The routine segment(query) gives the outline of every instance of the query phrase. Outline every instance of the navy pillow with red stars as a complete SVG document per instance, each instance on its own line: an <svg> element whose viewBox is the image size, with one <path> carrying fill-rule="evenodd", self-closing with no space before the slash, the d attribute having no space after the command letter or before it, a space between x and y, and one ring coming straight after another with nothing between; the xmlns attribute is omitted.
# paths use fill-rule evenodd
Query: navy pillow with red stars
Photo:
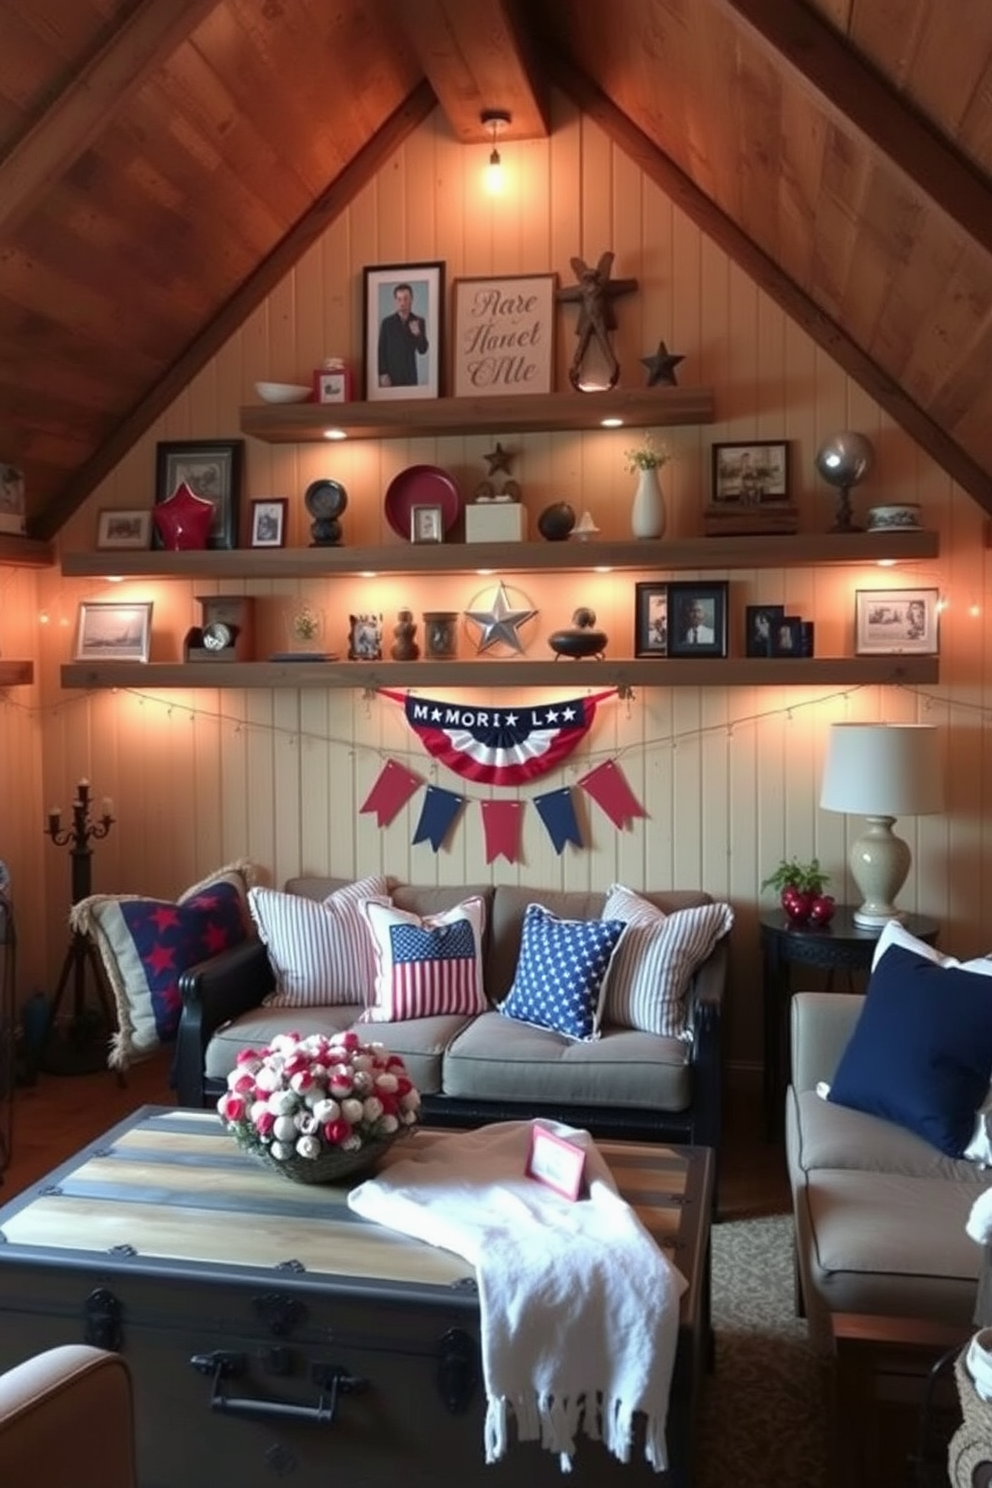
<svg viewBox="0 0 992 1488"><path fill-rule="evenodd" d="M251 931L246 892L255 880L250 865L237 862L196 885L174 902L133 896L92 896L73 907L71 925L92 937L101 956L103 968L115 998L119 1028L113 1036L108 1063L120 1069L176 1038L182 1007L178 983L182 972L243 941Z"/></svg>

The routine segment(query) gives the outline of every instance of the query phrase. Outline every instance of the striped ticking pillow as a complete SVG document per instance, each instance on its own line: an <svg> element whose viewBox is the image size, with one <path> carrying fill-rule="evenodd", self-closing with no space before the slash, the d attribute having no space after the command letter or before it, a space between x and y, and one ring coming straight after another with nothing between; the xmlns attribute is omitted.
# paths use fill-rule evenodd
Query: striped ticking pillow
<svg viewBox="0 0 992 1488"><path fill-rule="evenodd" d="M340 888L321 901L262 887L253 888L248 895L249 909L261 940L266 946L275 979L275 991L265 999L266 1006L309 1007L361 1004L367 1002L375 973L375 960L366 922L359 907L368 897L388 898L388 882L384 876L372 876Z"/></svg>
<svg viewBox="0 0 992 1488"><path fill-rule="evenodd" d="M733 924L734 912L728 903L712 903L667 914L626 887L615 883L608 891L601 918L624 921L628 926L614 955L606 991L603 1025L619 1026L670 1037L689 1040L692 1034L686 1023L686 998L693 974Z"/></svg>
<svg viewBox="0 0 992 1488"><path fill-rule="evenodd" d="M423 918L370 898L361 908L370 931L376 962L374 1002L363 1012L362 1022L389 1022L446 1014L471 1015L489 1010L483 986L482 947L486 908L481 897L473 896L445 912Z"/></svg>

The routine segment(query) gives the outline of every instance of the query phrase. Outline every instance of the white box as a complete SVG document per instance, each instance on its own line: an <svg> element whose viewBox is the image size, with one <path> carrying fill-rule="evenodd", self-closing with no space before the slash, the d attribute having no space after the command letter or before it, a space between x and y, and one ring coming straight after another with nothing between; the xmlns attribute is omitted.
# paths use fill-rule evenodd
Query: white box
<svg viewBox="0 0 992 1488"><path fill-rule="evenodd" d="M470 503L465 508L465 542L494 542L498 541L521 542L526 540L527 530L527 509L518 501L507 502L492 501Z"/></svg>

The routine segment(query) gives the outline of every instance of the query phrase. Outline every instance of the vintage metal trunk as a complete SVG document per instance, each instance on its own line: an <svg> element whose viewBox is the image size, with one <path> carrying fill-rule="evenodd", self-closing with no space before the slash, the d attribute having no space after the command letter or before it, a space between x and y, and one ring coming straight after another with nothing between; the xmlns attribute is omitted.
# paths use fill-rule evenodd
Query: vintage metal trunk
<svg viewBox="0 0 992 1488"><path fill-rule="evenodd" d="M141 1488L218 1488L231 1483L309 1488L344 1482L359 1488L462 1488L475 1483L527 1488L560 1481L557 1459L534 1444L514 1444L501 1464L484 1466L476 1288L472 1269L458 1257L365 1222L347 1210L345 1187L300 1185L279 1178L241 1153L211 1112L144 1107L0 1210L0 1369L56 1343L86 1341L123 1352L134 1375ZM708 1232L712 1176L709 1150L605 1142L602 1147L623 1192L688 1279L668 1434L674 1469L661 1480L640 1461L623 1468L596 1443L582 1441L570 1483L578 1488L609 1480L685 1484L696 1392L709 1340ZM445 1134L419 1131L413 1141L445 1141Z"/></svg>

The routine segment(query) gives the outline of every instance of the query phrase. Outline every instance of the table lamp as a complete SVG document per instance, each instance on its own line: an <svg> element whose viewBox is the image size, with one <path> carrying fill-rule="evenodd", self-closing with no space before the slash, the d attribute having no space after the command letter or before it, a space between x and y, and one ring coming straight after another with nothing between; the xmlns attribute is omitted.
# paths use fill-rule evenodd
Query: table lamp
<svg viewBox="0 0 992 1488"><path fill-rule="evenodd" d="M891 830L897 816L939 813L943 806L943 780L937 727L929 725L875 724L833 724L830 728L820 799L822 809L862 815L868 819L867 831L850 847L850 870L864 902L853 914L857 925L880 928L890 920L905 918L894 902L907 877L911 863L910 847Z"/></svg>

